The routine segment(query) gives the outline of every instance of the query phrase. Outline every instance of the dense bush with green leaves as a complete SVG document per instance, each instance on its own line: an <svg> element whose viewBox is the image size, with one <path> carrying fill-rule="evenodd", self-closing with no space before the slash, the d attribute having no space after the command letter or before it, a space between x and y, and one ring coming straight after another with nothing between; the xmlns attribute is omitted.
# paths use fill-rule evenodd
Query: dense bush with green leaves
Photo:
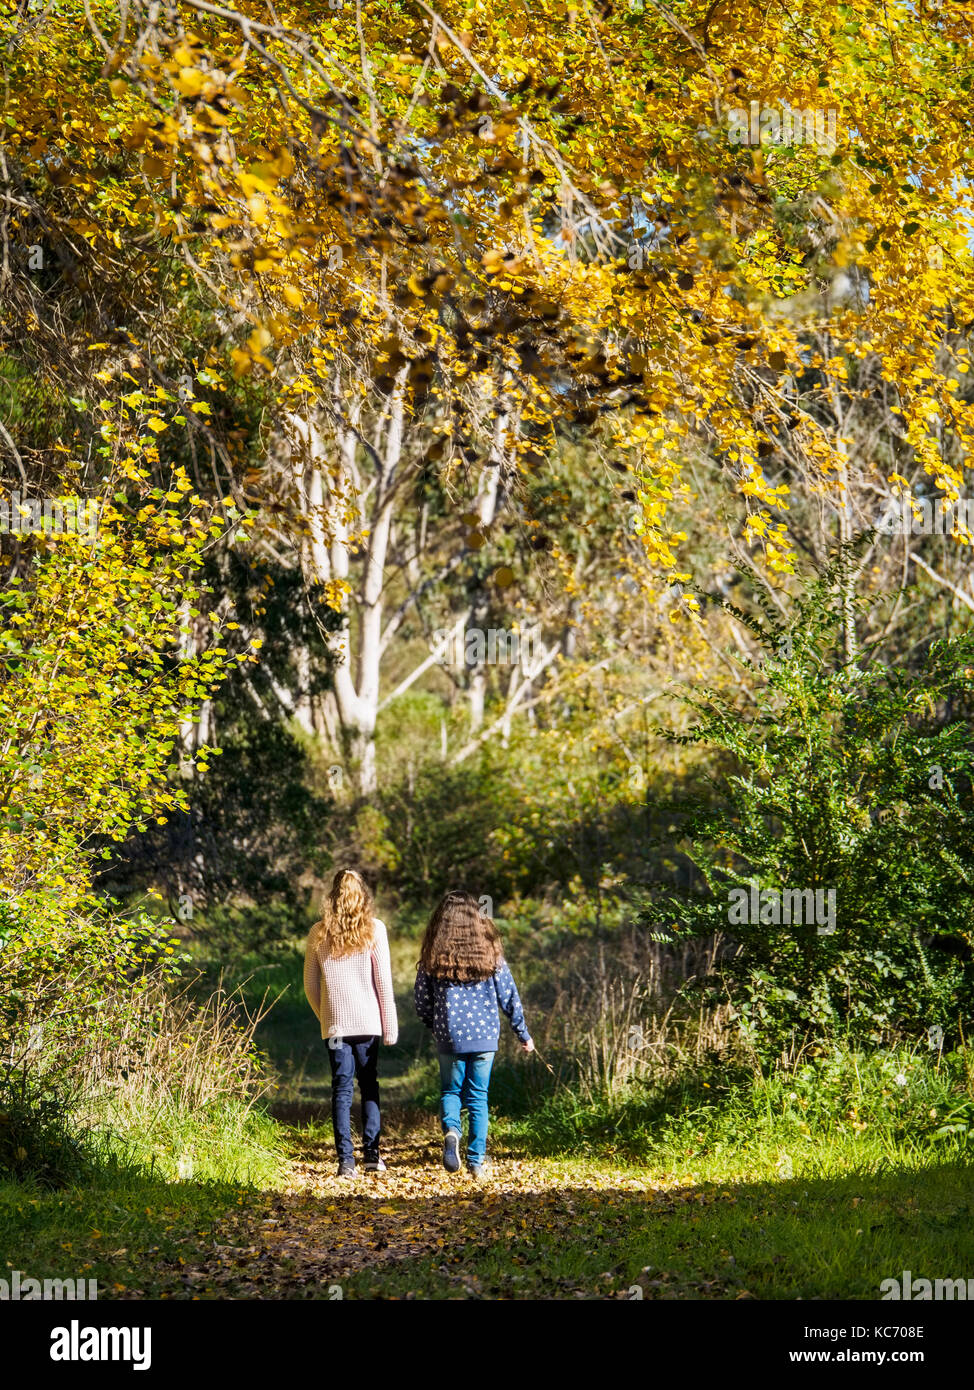
<svg viewBox="0 0 974 1390"><path fill-rule="evenodd" d="M0 1070L0 1179L34 1182L43 1187L54 1188L78 1181L90 1174L96 1161L92 1140L80 1130L73 1110L74 1100L66 1091L35 1076L25 1067L3 1066Z"/></svg>
<svg viewBox="0 0 974 1390"><path fill-rule="evenodd" d="M8 904L0 921L0 1046L7 1061L16 1067L28 1062L49 1077L73 1076L98 1065L98 1056L116 1046L133 1019L142 1016L144 999L155 990L173 983L187 957L180 951L167 926L142 913L126 918L91 894L66 921L54 895L47 894L20 901L18 911Z"/></svg>
<svg viewBox="0 0 974 1390"><path fill-rule="evenodd" d="M705 785L678 808L687 814L681 847L702 877L694 892L662 894L648 905L646 916L682 935L727 934L734 944L724 955L719 986L729 992L748 1036L765 1054L838 1035L875 1043L940 1027L952 1038L974 1002L971 924L974 919L974 808L969 720L974 692L974 637L969 632L928 643L914 670L897 669L871 658L868 648L843 646L856 608L849 589L850 555L844 554L801 595L788 621L765 600L762 617L729 609L763 645L765 682L751 704L709 689L686 697L699 722L688 735L672 735L673 741L703 746L713 759Z"/></svg>
<svg viewBox="0 0 974 1390"><path fill-rule="evenodd" d="M546 916L569 899L586 898L589 921L596 922L603 885L637 873L647 848L645 809L632 801L629 785L630 763L622 748L592 752L576 729L565 726L517 733L506 746L488 744L474 757L458 764L428 762L380 789L374 814L381 817L381 847L375 852L382 873L406 902L428 902L431 895L461 883L490 896L494 905L527 898L546 903Z"/></svg>

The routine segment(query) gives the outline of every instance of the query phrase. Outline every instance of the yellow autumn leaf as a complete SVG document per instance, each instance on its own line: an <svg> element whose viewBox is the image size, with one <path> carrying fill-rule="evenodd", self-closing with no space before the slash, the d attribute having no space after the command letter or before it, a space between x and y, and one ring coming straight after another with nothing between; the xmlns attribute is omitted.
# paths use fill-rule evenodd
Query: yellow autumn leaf
<svg viewBox="0 0 974 1390"><path fill-rule="evenodd" d="M172 79L173 86L185 96L197 96L202 91L206 81L205 75L198 70L191 67L187 66L181 68L177 76Z"/></svg>

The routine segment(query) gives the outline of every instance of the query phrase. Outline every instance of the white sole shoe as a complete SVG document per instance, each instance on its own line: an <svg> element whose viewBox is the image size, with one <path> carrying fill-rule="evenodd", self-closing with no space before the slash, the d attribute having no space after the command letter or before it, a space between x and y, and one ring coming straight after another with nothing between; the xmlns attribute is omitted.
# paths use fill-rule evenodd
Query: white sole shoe
<svg viewBox="0 0 974 1390"><path fill-rule="evenodd" d="M460 1135L456 1132L451 1130L445 1134L443 1149L443 1165L446 1171L453 1173L458 1172L460 1165L459 1147L460 1141Z"/></svg>

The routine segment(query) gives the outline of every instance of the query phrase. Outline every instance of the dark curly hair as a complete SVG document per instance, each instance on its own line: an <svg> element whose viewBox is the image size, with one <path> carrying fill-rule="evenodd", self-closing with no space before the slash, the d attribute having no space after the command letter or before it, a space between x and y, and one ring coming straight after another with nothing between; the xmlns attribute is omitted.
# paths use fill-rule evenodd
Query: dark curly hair
<svg viewBox="0 0 974 1390"><path fill-rule="evenodd" d="M467 892L455 890L446 894L433 912L422 941L420 963L428 975L460 983L488 979L497 968L503 956L500 936L492 920L482 912L476 899Z"/></svg>

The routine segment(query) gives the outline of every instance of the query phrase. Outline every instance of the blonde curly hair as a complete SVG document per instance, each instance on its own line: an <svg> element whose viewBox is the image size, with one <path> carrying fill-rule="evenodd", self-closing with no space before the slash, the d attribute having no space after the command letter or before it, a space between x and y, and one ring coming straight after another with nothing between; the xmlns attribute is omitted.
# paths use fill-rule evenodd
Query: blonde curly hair
<svg viewBox="0 0 974 1390"><path fill-rule="evenodd" d="M374 937L374 908L372 894L360 874L354 870L346 869L337 872L334 876L327 903L321 917L311 929L311 945L323 958L340 958L371 948Z"/></svg>

